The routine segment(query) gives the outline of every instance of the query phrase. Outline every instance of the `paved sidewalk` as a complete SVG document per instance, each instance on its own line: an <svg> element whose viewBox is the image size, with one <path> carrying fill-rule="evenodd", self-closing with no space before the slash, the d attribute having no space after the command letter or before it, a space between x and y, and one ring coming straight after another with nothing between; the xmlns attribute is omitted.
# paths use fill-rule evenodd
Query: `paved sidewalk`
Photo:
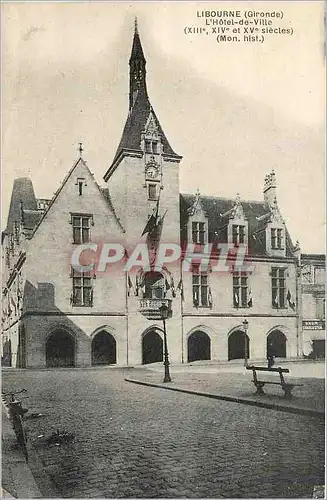
<svg viewBox="0 0 327 500"><path fill-rule="evenodd" d="M2 412L2 487L1 498L21 498L25 499L34 498L41 498L42 496L36 484L31 471L26 462L22 452L18 446L15 435L7 416L5 406L2 402L1 414Z"/></svg>
<svg viewBox="0 0 327 500"><path fill-rule="evenodd" d="M255 395L255 388L252 382L252 372L241 365L217 366L200 364L171 366L172 383L163 383L164 368L161 363L136 369L130 377L126 378L126 381L172 390L200 395L223 400L252 405L283 411L324 418L325 414L325 379L320 378L324 364L309 366L304 371L305 378L299 377L302 367L293 363L283 363L282 366L289 368L290 373L285 375L286 382L297 383L303 385L293 389L293 395L291 399L285 398L283 391L279 385L269 385L264 387L266 395L262 396ZM279 375L265 374L264 379L279 381ZM292 372L296 373L298 377L292 377ZM259 380L263 377L259 373Z"/></svg>

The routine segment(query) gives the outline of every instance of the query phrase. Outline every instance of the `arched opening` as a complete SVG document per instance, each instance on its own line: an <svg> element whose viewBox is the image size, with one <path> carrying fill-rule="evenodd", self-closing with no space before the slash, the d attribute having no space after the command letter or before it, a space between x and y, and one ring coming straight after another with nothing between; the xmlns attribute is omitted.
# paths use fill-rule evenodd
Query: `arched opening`
<svg viewBox="0 0 327 500"><path fill-rule="evenodd" d="M71 367L75 366L75 342L72 336L67 332L63 330L55 330L49 337L46 343L46 367Z"/></svg>
<svg viewBox="0 0 327 500"><path fill-rule="evenodd" d="M151 329L143 336L142 343L142 363L145 364L153 363L163 361L163 342L160 336L155 329Z"/></svg>
<svg viewBox="0 0 327 500"><path fill-rule="evenodd" d="M269 334L267 338L267 358L272 355L276 357L281 357L285 358L286 356L286 337L283 332L279 330L275 330L270 333Z"/></svg>
<svg viewBox="0 0 327 500"><path fill-rule="evenodd" d="M188 362L200 360L211 360L211 355L210 351L211 349L211 344L210 337L205 333L201 331L196 331L190 335L188 339Z"/></svg>
<svg viewBox="0 0 327 500"><path fill-rule="evenodd" d="M1 362L2 366L11 367L12 365L12 352L11 341L9 338L5 338L3 345L3 351L2 358Z"/></svg>
<svg viewBox="0 0 327 500"><path fill-rule="evenodd" d="M144 292L143 294L143 298L159 299L164 298L165 292L165 282L164 278L162 274L158 272L154 272L150 271L152 272L148 272L144 275L143 288Z"/></svg>
<svg viewBox="0 0 327 500"><path fill-rule="evenodd" d="M92 365L108 365L116 363L116 340L111 334L104 330L102 330L96 334L92 341L91 349L92 357Z"/></svg>
<svg viewBox="0 0 327 500"><path fill-rule="evenodd" d="M228 360L237 359L245 359L245 345L247 348L247 357L250 357L249 352L250 354L249 345L249 337L244 331L240 330L236 330L229 336L228 341Z"/></svg>

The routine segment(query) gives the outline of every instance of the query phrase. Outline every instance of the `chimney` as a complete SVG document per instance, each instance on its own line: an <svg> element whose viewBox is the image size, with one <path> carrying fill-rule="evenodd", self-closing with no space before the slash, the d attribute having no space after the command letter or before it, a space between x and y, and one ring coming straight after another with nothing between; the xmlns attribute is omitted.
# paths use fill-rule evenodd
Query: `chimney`
<svg viewBox="0 0 327 500"><path fill-rule="evenodd" d="M263 191L264 195L264 201L268 203L270 205L268 206L273 206L274 202L276 198L276 178L274 170L271 170L273 171L269 174L265 176L264 187Z"/></svg>

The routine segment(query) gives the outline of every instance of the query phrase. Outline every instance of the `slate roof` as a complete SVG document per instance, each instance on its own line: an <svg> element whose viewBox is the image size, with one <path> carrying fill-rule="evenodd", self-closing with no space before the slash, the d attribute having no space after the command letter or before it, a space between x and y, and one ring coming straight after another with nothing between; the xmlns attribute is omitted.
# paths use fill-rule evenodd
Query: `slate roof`
<svg viewBox="0 0 327 500"><path fill-rule="evenodd" d="M29 230L33 230L34 228L38 223L41 219L43 215L43 212L39 210L24 210L23 215L23 224L24 228Z"/></svg>
<svg viewBox="0 0 327 500"><path fill-rule="evenodd" d="M248 229L249 233L248 244L248 251L250 255L256 255L267 256L266 247L266 235L265 230L269 217L263 217L270 213L269 207L267 203L259 201L241 201L244 214L248 222ZM231 199L209 196L199 196L203 209L208 217L208 239L209 243L227 242L227 227L229 220L227 216L221 217L235 206L235 199ZM195 195L185 194L180 194L180 201L181 239L182 243L186 243L187 235L186 231L188 216L187 210L191 208L195 201ZM293 246L291 239L286 229L286 257L294 257L292 252Z"/></svg>
<svg viewBox="0 0 327 500"><path fill-rule="evenodd" d="M38 212L37 207L37 203L32 182L29 178L24 177L15 179L14 181L10 204L7 221L7 225L4 233L8 234L13 232L15 222L21 222L22 218L22 211L29 211Z"/></svg>
<svg viewBox="0 0 327 500"><path fill-rule="evenodd" d="M301 259L302 263L306 262L307 263L312 263L321 264L325 265L326 259L326 255L324 254L314 254L310 253L310 254L305 253L301 254Z"/></svg>
<svg viewBox="0 0 327 500"><path fill-rule="evenodd" d="M145 76L145 66L146 62L143 51L139 35L136 29L134 36L131 55L129 62L131 67L133 61L142 62L144 69L144 80L137 91L137 94L132 106L130 108L120 141L113 160L104 178L106 181L108 172L116 162L121 153L125 150L132 150L142 153L141 146L141 135L144 130L151 110L154 114L161 138L162 145L164 154L181 158L173 150L162 128L149 100L147 92ZM130 82L130 100L133 90L132 85Z"/></svg>
<svg viewBox="0 0 327 500"><path fill-rule="evenodd" d="M144 89L139 90L134 104L128 115L123 131L122 136L112 163L113 166L120 154L124 149L131 150L136 150L142 153L141 146L141 135L144 130L151 109L156 119L163 148L163 153L169 155L178 157L170 145L165 135L158 119L151 105L148 97Z"/></svg>
<svg viewBox="0 0 327 500"><path fill-rule="evenodd" d="M133 60L141 60L145 62L145 59L140 39L138 31L135 31L134 34L132 49L129 63Z"/></svg>
<svg viewBox="0 0 327 500"><path fill-rule="evenodd" d="M99 188L110 210L113 214L117 222L124 233L125 233L125 230L118 217L115 211L110 195L109 190L108 188L100 187Z"/></svg>

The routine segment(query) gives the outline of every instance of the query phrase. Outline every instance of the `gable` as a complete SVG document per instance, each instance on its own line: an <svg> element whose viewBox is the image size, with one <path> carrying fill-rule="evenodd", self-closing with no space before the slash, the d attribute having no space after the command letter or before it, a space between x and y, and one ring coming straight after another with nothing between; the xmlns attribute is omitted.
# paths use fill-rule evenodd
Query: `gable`
<svg viewBox="0 0 327 500"><path fill-rule="evenodd" d="M106 236L111 233L112 235L117 236L123 232L110 206L106 197L99 187L84 160L80 158L74 165L55 194L42 218L36 227L31 240L42 238L48 233L62 235L63 240L67 239L66 237L68 233L68 243L71 239L71 227L70 222L71 214L88 214L92 215L95 222L98 220L98 228L93 232L97 234L99 238ZM79 194L79 182L82 182L82 194Z"/></svg>

